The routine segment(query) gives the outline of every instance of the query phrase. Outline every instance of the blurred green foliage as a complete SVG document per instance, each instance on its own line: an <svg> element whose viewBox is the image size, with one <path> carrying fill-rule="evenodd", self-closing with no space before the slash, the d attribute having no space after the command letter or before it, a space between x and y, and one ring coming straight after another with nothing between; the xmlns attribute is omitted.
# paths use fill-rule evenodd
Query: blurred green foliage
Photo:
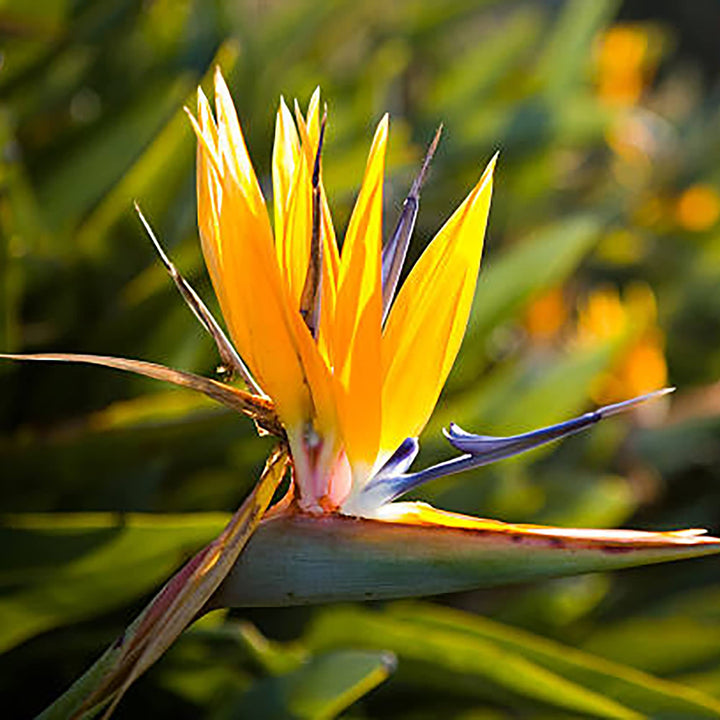
<svg viewBox="0 0 720 720"><path fill-rule="evenodd" d="M616 24L628 7L612 0L396 2L280 2L173 0L0 0L0 350L22 352L58 350L139 357L211 375L217 362L213 348L177 297L130 208L137 198L181 269L212 305L196 239L193 172L194 140L181 106L194 107L194 90L219 63L230 82L256 166L267 195L274 116L279 94L305 102L318 83L331 110L323 173L338 227L345 225L359 180L373 124L386 109L392 117L385 214L391 227L425 145L441 121L446 133L425 189L412 253L416 257L497 149L502 151L484 265L464 349L424 439L423 460L447 456L438 429L452 419L475 431L519 431L569 416L611 391L632 394L634 376L658 378L650 363L665 351L670 382L681 388L671 407L648 407L648 416L611 421L585 437L462 477L435 482L421 494L441 507L505 519L570 525L651 527L720 526L720 343L720 94L696 65L673 52L681 38L669 23ZM713 559L612 575L579 577L404 605L252 611L210 616L191 630L123 701L116 717L302 718L362 717L492 719L511 717L720 718L720 632L718 563ZM5 716L28 717L52 700L98 655L181 560L214 535L254 482L269 447L245 421L203 399L101 369L6 364L0 365L0 473L5 517L0 537L0 682ZM607 287L620 289L607 329L599 331L590 309ZM631 300L640 282L645 301Z"/></svg>

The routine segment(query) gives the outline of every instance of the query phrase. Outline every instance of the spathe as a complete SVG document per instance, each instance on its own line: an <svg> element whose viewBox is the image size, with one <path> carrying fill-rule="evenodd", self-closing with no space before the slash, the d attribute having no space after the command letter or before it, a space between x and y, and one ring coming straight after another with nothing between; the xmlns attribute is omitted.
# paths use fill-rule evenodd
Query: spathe
<svg viewBox="0 0 720 720"><path fill-rule="evenodd" d="M486 520L437 510L423 503L396 503L386 506L383 519L360 519L337 514L318 516L285 510L273 512L262 522L211 602L214 607L273 606L425 596L576 574L618 569L720 553L720 539L704 535L702 530L659 532L557 528Z"/></svg>

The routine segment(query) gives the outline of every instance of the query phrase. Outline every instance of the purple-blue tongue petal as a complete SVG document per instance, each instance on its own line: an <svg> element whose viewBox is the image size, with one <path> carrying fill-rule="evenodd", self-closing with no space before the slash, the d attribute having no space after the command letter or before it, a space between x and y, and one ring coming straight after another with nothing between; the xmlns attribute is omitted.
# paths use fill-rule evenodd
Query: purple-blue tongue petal
<svg viewBox="0 0 720 720"><path fill-rule="evenodd" d="M610 416L620 413L644 402L673 392L674 388L666 388L625 401L609 405L570 420L526 433L507 437L476 435L468 432L453 424L444 433L454 448L466 454L413 473L403 474L399 462L394 466L385 470L405 446L406 440L382 470L366 487L364 491L376 506L392 501L430 480L492 463L512 457L550 442L579 432Z"/></svg>
<svg viewBox="0 0 720 720"><path fill-rule="evenodd" d="M574 434L581 431L605 418L624 411L644 402L671 392L671 387L618 403L606 406L573 419L519 435L504 437L477 435L466 432L453 423L444 433L451 445L462 452L471 454L478 459L482 458L490 462L504 459L537 447L548 442Z"/></svg>
<svg viewBox="0 0 720 720"><path fill-rule="evenodd" d="M405 439L394 453L376 474L374 479L380 479L399 475L404 473L409 469L413 462L419 451L419 444L417 438L411 437Z"/></svg>

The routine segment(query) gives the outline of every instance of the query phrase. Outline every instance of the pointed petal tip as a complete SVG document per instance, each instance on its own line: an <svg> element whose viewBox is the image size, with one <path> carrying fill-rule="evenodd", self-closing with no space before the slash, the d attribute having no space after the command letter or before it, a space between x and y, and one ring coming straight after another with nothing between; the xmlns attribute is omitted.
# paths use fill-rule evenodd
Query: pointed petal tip
<svg viewBox="0 0 720 720"><path fill-rule="evenodd" d="M225 85L225 81L219 64L216 64L214 70L213 77L216 88L220 85L220 86Z"/></svg>
<svg viewBox="0 0 720 720"><path fill-rule="evenodd" d="M442 431L443 434L446 439L451 440L455 437L459 435L466 434L466 431L462 430L455 422L451 422L447 428L443 428Z"/></svg>
<svg viewBox="0 0 720 720"><path fill-rule="evenodd" d="M646 402L660 398L675 392L676 387L667 387L644 394L624 401L608 405L599 409L597 412L601 417L609 417L623 412Z"/></svg>
<svg viewBox="0 0 720 720"><path fill-rule="evenodd" d="M492 176L496 167L497 162L499 158L500 150L496 150L487 165L485 170L483 174L486 175Z"/></svg>
<svg viewBox="0 0 720 720"><path fill-rule="evenodd" d="M375 132L370 152L371 157L373 153L373 150L379 147L379 145L387 142L389 127L389 113L386 112L379 121Z"/></svg>
<svg viewBox="0 0 720 720"><path fill-rule="evenodd" d="M479 437L478 435L465 430L456 423L452 421L447 428L443 428L443 435L452 443L453 440L471 437L472 438Z"/></svg>
<svg viewBox="0 0 720 720"><path fill-rule="evenodd" d="M199 109L203 105L209 104L208 103L207 97L202 87L203 86L198 85L197 92L197 103Z"/></svg>
<svg viewBox="0 0 720 720"><path fill-rule="evenodd" d="M382 136L384 140L387 136L389 125L389 113L386 111L378 122L375 130L374 137L375 142Z"/></svg>
<svg viewBox="0 0 720 720"><path fill-rule="evenodd" d="M305 120L299 103L297 98L293 98L293 112L295 116L296 121L299 127L304 127Z"/></svg>

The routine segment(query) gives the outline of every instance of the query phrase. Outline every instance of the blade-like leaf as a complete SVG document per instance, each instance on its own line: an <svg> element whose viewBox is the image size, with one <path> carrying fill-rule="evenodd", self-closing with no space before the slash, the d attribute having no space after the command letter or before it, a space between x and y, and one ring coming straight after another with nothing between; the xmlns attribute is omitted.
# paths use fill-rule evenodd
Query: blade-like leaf
<svg viewBox="0 0 720 720"><path fill-rule="evenodd" d="M227 522L228 516L221 513L160 516L133 514L126 515L85 513L69 515L11 515L0 518L0 552L2 571L0 575L0 653L41 632L107 612L149 592L165 580L183 558L217 536Z"/></svg>
<svg viewBox="0 0 720 720"><path fill-rule="evenodd" d="M238 720L254 720L259 717L268 720L329 720L336 717L354 702L385 680L395 667L395 657L387 651L373 651L349 649L319 654L298 669L287 674L267 678L255 684L233 709L232 717Z"/></svg>
<svg viewBox="0 0 720 720"><path fill-rule="evenodd" d="M450 630L466 637L478 637L492 641L508 651L514 652L568 679L605 695L653 718L670 717L715 717L720 711L720 702L690 687L653 676L627 664L620 657L616 663L603 658L494 621L435 606L406 603L399 603L391 609L392 615L410 620L429 629L435 627ZM640 643L648 641L649 633ZM659 645L657 652L663 653Z"/></svg>
<svg viewBox="0 0 720 720"><path fill-rule="evenodd" d="M264 520L218 593L217 604L225 606L277 606L336 601L423 596L544 578L642 565L720 552L720 540L692 530L670 533L570 529L503 523L439 511L419 503L394 503L383 507L384 521L335 515L313 516L288 511Z"/></svg>

